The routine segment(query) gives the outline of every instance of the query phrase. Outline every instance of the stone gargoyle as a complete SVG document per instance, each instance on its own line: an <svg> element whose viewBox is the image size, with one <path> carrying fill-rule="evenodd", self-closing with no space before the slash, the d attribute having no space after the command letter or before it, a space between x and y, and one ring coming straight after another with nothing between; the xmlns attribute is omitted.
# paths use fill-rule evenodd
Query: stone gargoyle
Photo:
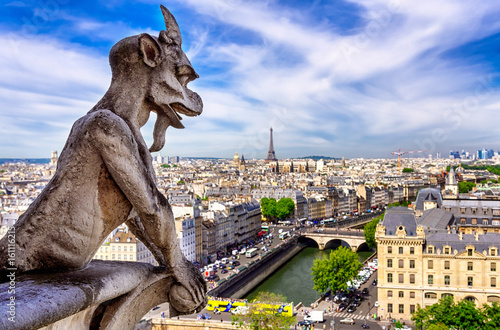
<svg viewBox="0 0 500 330"><path fill-rule="evenodd" d="M59 159L56 173L44 190L15 224L15 263L9 263L9 243L7 235L0 242L1 282L7 282L13 268L18 281L16 297L19 306L22 300L19 291L28 282L48 286L43 292L50 291L50 285L55 285L52 292L59 292L56 283L62 278L66 289L72 285L66 279L77 278L77 286L90 276L103 277L93 279L101 284L85 283L99 292L89 292L95 305L101 304L95 297L100 295L115 303L123 296L131 296L130 292L122 292L134 289L134 274L138 274L136 281L141 291L133 293L135 301L127 311L137 308L139 297L146 306L139 309L143 312L158 303L158 299L151 299L140 293L158 294L168 300L178 314L191 313L204 307L206 303L206 284L200 273L184 256L178 244L172 211L165 197L157 189L151 153L163 149L167 127L183 128L180 115L197 116L202 112L202 101L198 94L187 88L187 84L198 77L181 47L182 42L180 30L174 17L165 7L161 6L166 26L157 37L144 33L123 39L112 47L109 57L112 74L110 87L101 100L84 116L75 122ZM121 262L90 261L110 233L122 223L126 223L130 229L149 249L159 263L159 267ZM149 150L139 130L148 120L152 111L157 117L153 133L154 141ZM117 320L116 314L94 317L89 322L95 323L101 319ZM126 273L127 283L120 283L119 272ZM37 320L32 326L46 326L48 321ZM105 276L114 277L106 288ZM63 295L58 302L64 304L66 299ZM140 316L132 316L132 324ZM49 322L56 321L51 314ZM94 311L100 310L94 305Z"/></svg>

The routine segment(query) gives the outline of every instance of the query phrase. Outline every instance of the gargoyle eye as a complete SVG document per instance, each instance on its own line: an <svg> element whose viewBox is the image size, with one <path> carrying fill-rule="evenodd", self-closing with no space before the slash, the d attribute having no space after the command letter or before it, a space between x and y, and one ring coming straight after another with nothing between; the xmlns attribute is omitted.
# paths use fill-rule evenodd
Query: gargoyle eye
<svg viewBox="0 0 500 330"><path fill-rule="evenodd" d="M190 82L200 77L198 75L190 65L181 65L176 68L176 76L182 86L185 86Z"/></svg>

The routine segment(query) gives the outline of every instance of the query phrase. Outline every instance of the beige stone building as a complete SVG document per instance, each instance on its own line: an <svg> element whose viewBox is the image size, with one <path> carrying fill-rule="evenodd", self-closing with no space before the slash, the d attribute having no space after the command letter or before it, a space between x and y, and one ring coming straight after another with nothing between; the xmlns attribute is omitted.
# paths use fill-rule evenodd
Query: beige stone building
<svg viewBox="0 0 500 330"><path fill-rule="evenodd" d="M457 301L464 299L474 301L478 306L500 300L500 292L497 283L500 279L500 258L498 254L500 246L500 234L495 233L481 234L465 234L457 230L453 213L440 209L425 210L422 217L416 219L413 210L397 207L388 210L382 222L377 226L376 237L378 248L378 298L379 302L378 315L384 319L391 318L399 320L409 320L418 305L423 306L432 305L445 296L452 296Z"/></svg>
<svg viewBox="0 0 500 330"><path fill-rule="evenodd" d="M137 249L137 240L133 234L126 228L120 227L114 235L106 242L100 247L98 251L95 255L93 259L117 261L137 261L137 254L136 256Z"/></svg>

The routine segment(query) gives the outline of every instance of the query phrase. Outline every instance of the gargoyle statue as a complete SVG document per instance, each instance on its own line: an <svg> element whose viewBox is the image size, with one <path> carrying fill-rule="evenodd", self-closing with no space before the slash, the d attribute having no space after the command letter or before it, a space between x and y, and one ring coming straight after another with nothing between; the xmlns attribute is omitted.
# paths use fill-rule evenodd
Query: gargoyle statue
<svg viewBox="0 0 500 330"><path fill-rule="evenodd" d="M177 241L174 219L170 206L164 196L157 190L150 152L160 151L165 143L166 129L170 126L183 129L179 113L197 117L202 111L202 101L199 95L187 88L187 84L198 77L181 47L182 41L179 28L173 16L165 7L161 6L166 26L157 37L144 33L123 39L112 47L109 57L112 74L110 87L101 100L84 116L75 122L59 159L56 173L44 190L15 224L15 266L19 274L26 272L67 272L85 268L108 235L121 224L126 222L130 229L152 252L163 270L170 273L182 287L180 294L184 300L190 298L189 302L179 302L174 308L185 313L201 308L206 302L206 285L200 273L184 256ZM147 122L151 112L155 112L157 116L153 134L154 141L149 151L139 129ZM7 273L8 245L7 236L0 241L0 264L2 274ZM6 276L1 276L1 282L7 281Z"/></svg>

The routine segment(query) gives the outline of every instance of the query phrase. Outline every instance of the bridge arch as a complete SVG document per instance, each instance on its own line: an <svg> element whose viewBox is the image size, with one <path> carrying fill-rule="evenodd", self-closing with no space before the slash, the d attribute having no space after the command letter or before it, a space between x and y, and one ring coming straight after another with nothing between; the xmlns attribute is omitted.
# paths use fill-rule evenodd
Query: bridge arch
<svg viewBox="0 0 500 330"><path fill-rule="evenodd" d="M366 243L364 246L365 240L364 235L352 235L335 233L324 233L310 232L302 235L302 237L308 238L313 240L317 243L319 250L324 250L325 248L342 245L348 247L350 247L352 251L357 252L360 246L364 251Z"/></svg>
<svg viewBox="0 0 500 330"><path fill-rule="evenodd" d="M312 238L304 236L300 236L298 239L298 243L306 244L307 245L313 247L319 248L319 245L317 241Z"/></svg>

